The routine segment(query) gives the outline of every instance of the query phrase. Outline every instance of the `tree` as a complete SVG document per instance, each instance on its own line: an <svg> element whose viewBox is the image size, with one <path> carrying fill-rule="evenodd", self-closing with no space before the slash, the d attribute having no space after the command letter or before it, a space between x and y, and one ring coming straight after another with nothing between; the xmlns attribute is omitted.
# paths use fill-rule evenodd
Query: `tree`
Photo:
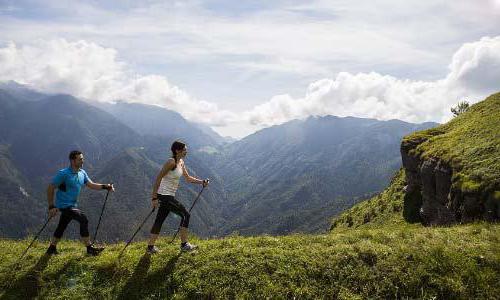
<svg viewBox="0 0 500 300"><path fill-rule="evenodd" d="M470 105L467 101L462 101L458 103L457 106L451 108L451 112L456 116L457 116L465 112L469 109Z"/></svg>

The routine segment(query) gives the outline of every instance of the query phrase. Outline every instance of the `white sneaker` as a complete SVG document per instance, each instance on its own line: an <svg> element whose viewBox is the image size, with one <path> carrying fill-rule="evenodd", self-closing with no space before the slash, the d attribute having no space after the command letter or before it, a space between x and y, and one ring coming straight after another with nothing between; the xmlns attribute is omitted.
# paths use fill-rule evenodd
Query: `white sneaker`
<svg viewBox="0 0 500 300"><path fill-rule="evenodd" d="M198 248L198 246L191 244L188 242L187 241L185 245L180 247L181 251L186 251L188 252L193 250L197 248Z"/></svg>
<svg viewBox="0 0 500 300"><path fill-rule="evenodd" d="M157 246L150 247L148 246L146 250L147 253L150 254L155 254L161 251L159 249Z"/></svg>

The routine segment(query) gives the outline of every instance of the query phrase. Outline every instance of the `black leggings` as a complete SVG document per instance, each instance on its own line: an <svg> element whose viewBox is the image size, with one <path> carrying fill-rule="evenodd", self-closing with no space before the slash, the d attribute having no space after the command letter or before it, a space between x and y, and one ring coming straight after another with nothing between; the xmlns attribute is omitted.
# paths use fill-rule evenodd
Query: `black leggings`
<svg viewBox="0 0 500 300"><path fill-rule="evenodd" d="M190 215L186 208L172 196L168 195L164 195L158 194L160 204L158 212L155 221L151 230L151 234L159 234L163 223L165 219L168 215L170 211L180 216L181 218L180 226L188 228L189 223Z"/></svg>
<svg viewBox="0 0 500 300"><path fill-rule="evenodd" d="M60 220L59 218L59 223L54 233L54 238L61 238L67 226L73 218L80 223L80 233L81 237L89 237L88 224L88 220L84 213L80 210L76 208L66 208L64 209L60 209L61 213Z"/></svg>

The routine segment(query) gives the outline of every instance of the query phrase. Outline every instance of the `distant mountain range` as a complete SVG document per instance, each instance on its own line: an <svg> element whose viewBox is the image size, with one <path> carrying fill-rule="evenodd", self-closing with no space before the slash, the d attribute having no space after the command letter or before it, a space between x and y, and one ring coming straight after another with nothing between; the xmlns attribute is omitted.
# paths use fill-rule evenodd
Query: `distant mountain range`
<svg viewBox="0 0 500 300"><path fill-rule="evenodd" d="M224 143L225 139L220 136L210 128L206 126L203 127L185 120L179 113L156 106L135 103L117 102L116 104L104 103L92 103L97 107L111 114L118 120L134 130L138 134L164 137L168 136L181 139L190 142L191 147L198 148L208 145L216 145Z"/></svg>
<svg viewBox="0 0 500 300"><path fill-rule="evenodd" d="M408 133L434 126L434 123L412 124L396 120L384 121L348 117L344 118L327 116L325 117L311 117L305 120L297 120L262 130L226 147L218 157L213 166L220 174L227 192L228 205L224 211L225 221L222 233L226 234L235 231L245 234L272 233L277 234L293 232L298 230L310 232L328 228L329 222L328 215L332 216L351 206L358 201L384 188L393 174L401 165L399 150L401 138Z"/></svg>
<svg viewBox="0 0 500 300"><path fill-rule="evenodd" d="M86 156L85 169L95 181L114 182L118 190L109 200L100 236L104 240L126 239L141 220L150 210L151 184L162 164L170 155L170 143L179 138L188 143L189 151L186 161L191 174L203 178L211 178L211 184L193 211L192 230L202 236L222 235L231 233L248 234L266 233L279 234L300 231L318 231L328 228L331 217L387 186L391 176L401 165L399 146L402 137L410 132L435 126L435 123L412 124L396 120L384 121L357 118L317 117L293 121L259 131L239 141L230 142L206 126L187 121L178 113L154 106L121 102L114 104L82 101L69 95L46 95L11 82L0 84L0 203L4 209L0 214L0 236L22 237L39 227L46 215L46 187L57 170L66 166L68 152L73 149L81 149ZM81 206L89 216L91 225L95 227L105 193L83 191L80 200ZM201 187L182 183L177 196L186 206L190 205ZM179 219L170 216L162 230L171 232L176 229ZM147 235L150 225L146 225L141 235ZM70 236L77 237L75 231Z"/></svg>
<svg viewBox="0 0 500 300"><path fill-rule="evenodd" d="M108 239L116 238L125 239L133 229L137 222L150 208L151 184L162 164L170 155L170 145L174 139L181 135L191 145L204 145L212 139L198 130L198 135L189 136L187 133L195 131L188 127L184 133L181 129L175 137L141 134L109 113L69 95L49 95L44 98L31 101L14 97L9 90L0 90L0 109L2 113L0 123L0 150L0 177L1 190L0 203L9 210L3 210L0 219L3 236L22 237L37 227L46 215L46 188L56 171L68 165L68 152L74 149L80 149L84 152L86 159L84 167L95 182L114 182L118 189L110 199L104 224L102 237ZM193 230L202 235L215 234L214 218L218 215L211 209L218 203L218 198L213 201L209 198L213 195L206 193L201 200L203 209L194 213ZM103 193L84 191L78 201L89 216L91 225L95 226L104 197ZM188 205L199 188L198 186L183 184L178 196ZM202 163L197 163L190 173L204 177L216 178ZM196 150L187 159L187 165L191 167L190 160L196 160ZM172 224L174 218L170 218L170 226L165 225L165 229L177 227ZM218 191L217 182L213 182L211 189ZM214 205L206 205L214 201ZM145 227L144 234L148 231Z"/></svg>

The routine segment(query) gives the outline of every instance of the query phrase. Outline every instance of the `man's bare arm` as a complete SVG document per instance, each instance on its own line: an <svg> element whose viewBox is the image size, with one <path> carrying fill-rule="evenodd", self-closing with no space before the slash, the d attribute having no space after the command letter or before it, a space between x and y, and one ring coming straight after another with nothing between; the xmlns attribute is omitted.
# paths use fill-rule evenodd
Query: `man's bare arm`
<svg viewBox="0 0 500 300"><path fill-rule="evenodd" d="M114 192L114 188L113 184L109 184L95 183L90 180L86 183L86 186L90 188L90 189L97 190L105 189Z"/></svg>
<svg viewBox="0 0 500 300"><path fill-rule="evenodd" d="M48 206L49 216L50 218L54 217L57 213L58 209L54 206L54 193L55 187L53 184L49 184L47 190L47 196Z"/></svg>

